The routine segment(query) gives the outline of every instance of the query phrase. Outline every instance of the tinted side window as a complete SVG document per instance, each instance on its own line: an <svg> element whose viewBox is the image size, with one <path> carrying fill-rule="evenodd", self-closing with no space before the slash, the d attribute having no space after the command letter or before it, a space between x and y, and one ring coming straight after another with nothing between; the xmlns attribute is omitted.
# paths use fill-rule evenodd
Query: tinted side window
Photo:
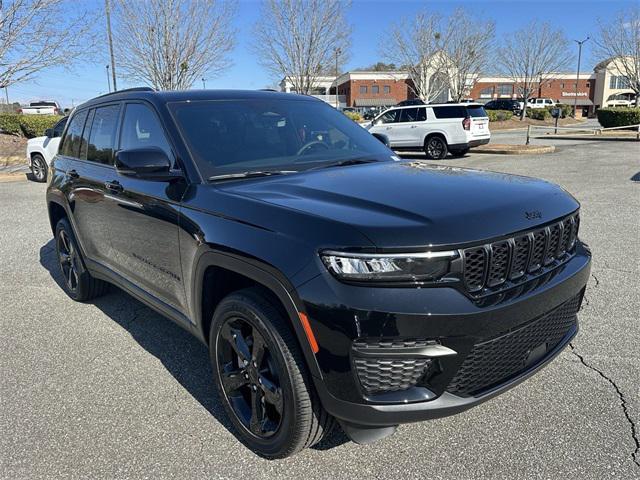
<svg viewBox="0 0 640 480"><path fill-rule="evenodd" d="M459 106L442 106L440 107L433 107L434 113L437 119L458 118L465 118L466 116L465 107Z"/></svg>
<svg viewBox="0 0 640 480"><path fill-rule="evenodd" d="M411 122L422 121L426 120L426 108L410 108L408 109L404 109L400 110L400 122Z"/></svg>
<svg viewBox="0 0 640 480"><path fill-rule="evenodd" d="M155 147L162 149L171 160L173 158L172 151L163 129L155 113L147 106L143 104L127 104L121 131L120 146L120 150Z"/></svg>
<svg viewBox="0 0 640 480"><path fill-rule="evenodd" d="M395 123L399 121L399 110L389 110L379 117L377 123L385 124L388 123Z"/></svg>
<svg viewBox="0 0 640 480"><path fill-rule="evenodd" d="M103 164L109 165L113 164L113 154L117 124L120 109L120 105L109 105L111 106L100 107L95 110L92 122L87 151L87 160Z"/></svg>
<svg viewBox="0 0 640 480"><path fill-rule="evenodd" d="M78 158L79 149L86 118L87 118L87 111L82 111L73 116L59 150L62 155Z"/></svg>
<svg viewBox="0 0 640 480"><path fill-rule="evenodd" d="M68 119L68 117L61 119L53 128L54 139L56 137L61 137Z"/></svg>

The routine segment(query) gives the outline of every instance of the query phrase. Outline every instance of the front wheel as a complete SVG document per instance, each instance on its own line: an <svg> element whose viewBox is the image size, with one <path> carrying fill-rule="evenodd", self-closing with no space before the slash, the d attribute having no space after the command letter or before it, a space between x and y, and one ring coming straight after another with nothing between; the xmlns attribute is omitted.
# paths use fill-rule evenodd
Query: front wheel
<svg viewBox="0 0 640 480"><path fill-rule="evenodd" d="M257 454L267 458L284 458L318 442L333 426L333 419L322 407L313 386L298 344L281 313L261 290L251 288L232 293L222 300L215 311L210 332L210 354L216 386L224 407L236 430L241 441Z"/></svg>
<svg viewBox="0 0 640 480"><path fill-rule="evenodd" d="M32 158L31 164L31 168L33 179L37 182L41 183L46 181L47 177L48 169L46 162L43 157L39 154L34 154Z"/></svg>
<svg viewBox="0 0 640 480"><path fill-rule="evenodd" d="M428 138L425 142L424 148L427 158L432 159L444 159L448 152L447 143L442 137L438 136L433 136Z"/></svg>

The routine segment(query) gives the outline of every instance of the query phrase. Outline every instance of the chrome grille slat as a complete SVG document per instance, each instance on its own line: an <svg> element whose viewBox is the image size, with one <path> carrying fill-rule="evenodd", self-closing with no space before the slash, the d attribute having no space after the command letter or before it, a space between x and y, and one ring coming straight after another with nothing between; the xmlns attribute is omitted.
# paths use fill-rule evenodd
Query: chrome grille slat
<svg viewBox="0 0 640 480"><path fill-rule="evenodd" d="M465 288L471 293L477 294L485 289L494 289L510 281L516 281L526 276L536 277L540 275L550 267L568 258L567 254L572 250L575 245L578 233L579 219L577 212L543 228L537 228L525 233L498 241L461 250L463 274Z"/></svg>

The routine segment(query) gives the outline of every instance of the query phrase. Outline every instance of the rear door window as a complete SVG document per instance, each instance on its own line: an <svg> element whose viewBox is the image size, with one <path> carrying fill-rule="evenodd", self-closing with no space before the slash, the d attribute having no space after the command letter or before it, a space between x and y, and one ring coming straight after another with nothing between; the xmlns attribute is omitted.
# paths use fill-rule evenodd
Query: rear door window
<svg viewBox="0 0 640 480"><path fill-rule="evenodd" d="M53 127L53 132L54 138L57 137L61 137L67 122L68 118L69 117L66 117L62 119Z"/></svg>
<svg viewBox="0 0 640 480"><path fill-rule="evenodd" d="M90 161L107 165L113 165L113 155L120 105L111 105L95 109L91 125L90 134L88 140L86 159Z"/></svg>
<svg viewBox="0 0 640 480"><path fill-rule="evenodd" d="M408 108L400 110L400 122L414 122L419 121L419 110L423 110L425 109L413 108Z"/></svg>
<svg viewBox="0 0 640 480"><path fill-rule="evenodd" d="M78 158L81 143L82 139L82 135L87 117L88 111L84 110L75 114L72 118L59 150L62 155L75 158Z"/></svg>

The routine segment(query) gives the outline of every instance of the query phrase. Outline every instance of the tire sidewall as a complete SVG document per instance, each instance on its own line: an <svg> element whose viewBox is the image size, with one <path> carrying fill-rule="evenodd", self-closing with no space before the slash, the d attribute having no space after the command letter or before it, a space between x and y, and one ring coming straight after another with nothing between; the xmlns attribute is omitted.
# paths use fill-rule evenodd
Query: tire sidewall
<svg viewBox="0 0 640 480"><path fill-rule="evenodd" d="M84 264L83 258L73 231L67 219L64 218L59 220L56 226L54 239L56 254L56 262L58 266L58 270L62 277L62 283L64 291L74 300L79 301L84 301L88 296L90 276ZM78 277L78 285L75 291L70 289L67 284L64 274L60 265L59 258L58 238L61 230L65 231L79 258L77 263Z"/></svg>
<svg viewBox="0 0 640 480"><path fill-rule="evenodd" d="M46 182L48 174L48 167L43 157L39 154L35 154L32 159L32 169L31 167L33 177L36 181L41 183ZM41 169L43 173L41 178L36 177L33 166L36 162L39 164Z"/></svg>
<svg viewBox="0 0 640 480"><path fill-rule="evenodd" d="M227 414L234 426L240 440L251 449L262 456L269 457L276 457L286 450L292 435L297 417L295 393L291 381L292 374L285 360L281 350L282 340L274 329L263 316L259 308L233 295L230 298L223 300L216 310L212 321L210 333L210 346L209 350L215 384L221 401ZM257 437L247 429L237 417L227 398L221 381L217 355L218 334L226 319L238 317L249 323L263 335L276 366L283 395L283 416L279 429L273 436L266 438Z"/></svg>

